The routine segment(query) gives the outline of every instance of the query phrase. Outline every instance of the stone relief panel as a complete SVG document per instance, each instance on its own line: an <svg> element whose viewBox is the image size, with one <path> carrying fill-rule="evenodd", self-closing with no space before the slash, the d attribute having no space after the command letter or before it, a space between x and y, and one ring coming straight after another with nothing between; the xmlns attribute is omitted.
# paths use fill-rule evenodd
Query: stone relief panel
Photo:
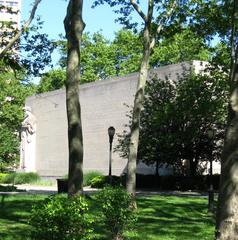
<svg viewBox="0 0 238 240"><path fill-rule="evenodd" d="M31 107L27 106L26 105L23 109L25 114L25 117L22 123L21 128L21 136L20 157L20 169L21 169L27 172L33 172L36 170L35 167L35 157L36 137L36 118L32 112L32 111Z"/></svg>

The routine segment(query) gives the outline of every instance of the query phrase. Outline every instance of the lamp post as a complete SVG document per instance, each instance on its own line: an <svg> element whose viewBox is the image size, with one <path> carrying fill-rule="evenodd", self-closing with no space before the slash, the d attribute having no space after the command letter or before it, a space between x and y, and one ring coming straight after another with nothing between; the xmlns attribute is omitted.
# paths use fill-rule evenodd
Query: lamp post
<svg viewBox="0 0 238 240"><path fill-rule="evenodd" d="M212 213L214 209L214 197L213 180L213 164L212 147L213 147L211 143L211 154L209 161L210 162L209 175L209 180L208 197L208 212L210 212ZM212 144L215 134L215 130L213 129L209 129L208 132L208 137L210 141Z"/></svg>
<svg viewBox="0 0 238 240"><path fill-rule="evenodd" d="M115 128L112 126L111 125L108 129L109 143L109 174L110 186L112 183L112 145L113 139L115 132Z"/></svg>

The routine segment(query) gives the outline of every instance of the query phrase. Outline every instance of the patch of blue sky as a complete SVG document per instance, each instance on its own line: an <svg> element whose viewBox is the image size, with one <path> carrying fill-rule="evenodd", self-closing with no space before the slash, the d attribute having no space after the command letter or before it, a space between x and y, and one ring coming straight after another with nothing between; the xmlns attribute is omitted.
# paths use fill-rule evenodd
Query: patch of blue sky
<svg viewBox="0 0 238 240"><path fill-rule="evenodd" d="M86 0L83 7L83 18L86 24L85 32L93 33L101 30L104 36L109 39L113 38L115 32L122 28L122 27L119 23L115 23L116 16L112 9L107 5L100 6L94 9L91 8L92 1ZM58 38L59 34L64 34L64 29L63 22L66 12L68 1L62 0L42 0L37 11L37 15L41 16L41 18L44 23L42 31L48 34L51 38L56 39ZM29 15L29 11L31 10L31 5L34 0L22 0L22 19L23 21L27 19Z"/></svg>
<svg viewBox="0 0 238 240"><path fill-rule="evenodd" d="M108 39L112 40L114 37L115 32L116 32L122 28L121 24L115 22L116 15L108 5L103 5L93 9L91 7L92 1L86 0L83 7L83 18L86 25L85 32L93 33L99 31ZM55 40L59 39L60 34L64 35L65 34L63 22L66 13L68 1L64 0L42 0L38 7L36 15L41 17L41 19L44 23L41 31L44 33L48 34L49 38ZM22 0L21 18L23 22L27 20L29 16L32 6L33 0ZM55 51L52 55L53 63L55 68L57 68L57 63L59 59L59 53ZM46 71L50 69L47 67Z"/></svg>

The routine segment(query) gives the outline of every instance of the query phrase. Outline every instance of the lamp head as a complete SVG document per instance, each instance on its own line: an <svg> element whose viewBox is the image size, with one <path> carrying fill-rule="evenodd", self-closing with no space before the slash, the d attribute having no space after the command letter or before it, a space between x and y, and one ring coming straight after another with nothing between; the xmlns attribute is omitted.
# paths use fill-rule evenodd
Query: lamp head
<svg viewBox="0 0 238 240"><path fill-rule="evenodd" d="M113 139L115 132L115 128L112 126L111 125L108 129L109 141L112 142L113 140Z"/></svg>

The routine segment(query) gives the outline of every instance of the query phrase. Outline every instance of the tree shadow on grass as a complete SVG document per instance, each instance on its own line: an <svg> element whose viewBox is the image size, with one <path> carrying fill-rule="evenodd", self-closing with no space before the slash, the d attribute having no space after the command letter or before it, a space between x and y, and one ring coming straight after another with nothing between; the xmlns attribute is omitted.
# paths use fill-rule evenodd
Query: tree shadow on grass
<svg viewBox="0 0 238 240"><path fill-rule="evenodd" d="M137 202L138 206L138 221L135 227L137 234L129 238L135 240L199 240L197 239L209 240L213 239L214 225L214 219L207 214L207 200L198 198L166 196L153 196L151 197L139 197ZM0 210L0 240L12 240L29 239L28 235L30 231L30 227L27 223L32 206L43 200L46 196L33 195L19 196L7 196L4 201L4 205ZM93 240L104 240L108 239L106 230L102 220L102 213L98 206L97 202L93 198L89 202L90 213L93 217L95 221L94 227L97 234Z"/></svg>
<svg viewBox="0 0 238 240"><path fill-rule="evenodd" d="M106 229L105 225L102 220L103 218L102 214L102 210L98 207L99 205L99 204L93 196L88 202L89 206L89 209L90 213L93 217L94 222L93 227L95 231L94 232L96 233L94 237L94 240L107 240L106 235L107 237L108 233Z"/></svg>
<svg viewBox="0 0 238 240"><path fill-rule="evenodd" d="M26 240L30 239L30 227L28 226L22 226L20 225L16 226L14 224L12 228L8 228L7 231L0 231L0 239L3 240Z"/></svg>
<svg viewBox="0 0 238 240"><path fill-rule="evenodd" d="M38 202L42 201L45 197L46 196L26 195L16 195L14 196L5 196L3 204L1 204L0 211L0 239L8 240L13 239L11 240L29 239L30 226L27 224L30 213L32 206Z"/></svg>
<svg viewBox="0 0 238 240"><path fill-rule="evenodd" d="M176 197L156 196L158 197L144 198L140 198L138 202L139 219L138 220L137 227L142 233L146 233L144 239L178 239L187 239L191 240L200 239L213 239L214 226L214 219L207 214L207 199L202 199L183 197ZM139 239L143 239L141 235Z"/></svg>

